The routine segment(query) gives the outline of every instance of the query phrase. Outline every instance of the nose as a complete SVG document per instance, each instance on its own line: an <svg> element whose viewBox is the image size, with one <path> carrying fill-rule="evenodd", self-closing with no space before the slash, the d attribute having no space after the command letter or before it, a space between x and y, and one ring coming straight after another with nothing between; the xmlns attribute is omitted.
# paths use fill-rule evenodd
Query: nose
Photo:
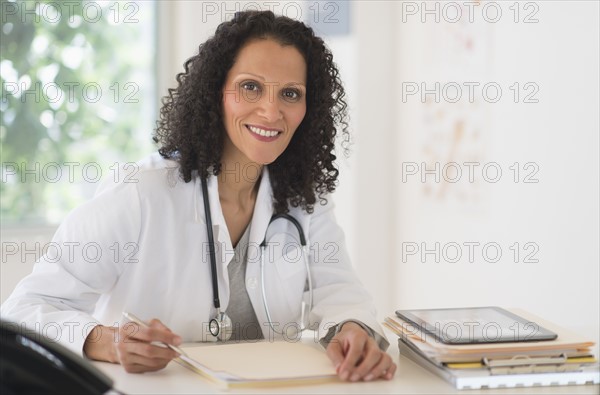
<svg viewBox="0 0 600 395"><path fill-rule="evenodd" d="M260 99L259 110L259 114L266 120L271 123L280 120L283 116L278 99L269 95L265 95Z"/></svg>

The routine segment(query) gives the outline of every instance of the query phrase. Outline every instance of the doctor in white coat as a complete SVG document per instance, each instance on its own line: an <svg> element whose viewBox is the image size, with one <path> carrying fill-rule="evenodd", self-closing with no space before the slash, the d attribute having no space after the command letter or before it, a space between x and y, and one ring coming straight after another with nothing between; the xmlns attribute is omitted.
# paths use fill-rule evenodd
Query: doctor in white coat
<svg viewBox="0 0 600 395"><path fill-rule="evenodd" d="M186 62L185 72L178 76L179 86L165 99L155 139L162 148L116 179L105 181L92 200L74 210L61 224L45 255L36 264L32 274L22 280L1 309L2 318L35 329L89 358L121 363L129 373L159 370L178 355L170 349L152 345L155 340L177 345L184 341L216 341L207 325L216 313L212 290L217 289L221 311L237 311L238 339L280 339L296 341L301 323L303 301L314 298L307 318L343 380L391 379L397 368L385 350L389 346L375 317L371 298L353 272L341 230L333 215L333 204L325 196L334 189L338 171L332 166L336 119L346 133L344 93L329 52L313 31L302 23L267 12L243 12L219 26L215 35L200 47L200 53ZM269 223L273 213L287 212L298 221L306 237L312 289L307 289L308 270L304 264L298 231L290 221L280 220ZM217 288L213 288L202 178L207 180L208 204L214 238ZM149 328L123 323L122 311L131 312L151 323ZM266 239L268 249L258 247ZM243 251L237 248L245 240Z"/></svg>

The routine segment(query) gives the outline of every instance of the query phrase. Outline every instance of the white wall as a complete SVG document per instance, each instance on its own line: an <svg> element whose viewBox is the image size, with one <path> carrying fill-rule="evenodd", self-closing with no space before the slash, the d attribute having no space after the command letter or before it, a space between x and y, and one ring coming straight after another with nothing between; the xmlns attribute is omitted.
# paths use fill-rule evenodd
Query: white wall
<svg viewBox="0 0 600 395"><path fill-rule="evenodd" d="M0 272L0 303L6 300L17 284L20 280L32 271L35 262L49 247L49 243L56 229L53 225L46 227L24 228L3 228L0 232L0 237L2 241Z"/></svg>
<svg viewBox="0 0 600 395"><path fill-rule="evenodd" d="M514 14L507 8L512 2L503 4L503 18L498 22L459 25L410 17L392 33L397 42L395 63L394 112L398 118L394 185L396 193L395 227L397 238L389 271L395 274L395 308L417 308L495 305L520 307L598 339L599 306L598 157L599 135L598 112L598 40L598 2L536 2L538 23L524 24L521 19L535 9L522 10L519 24L513 21ZM476 89L475 103L424 103L410 96L402 103L402 83L422 81L430 88L436 82L497 82L503 89L503 97L496 103L488 103ZM465 173L458 183L436 182L428 175L424 184L417 175L401 180L407 162L423 162L443 166L451 161L480 163L473 183L467 182ZM436 263L433 255L408 255L403 261L401 243L406 247L413 242L431 249L437 243L448 252ZM502 178L496 183L484 181L480 170L486 162L502 169ZM492 241L502 248L502 258L495 264L493 249L484 256L481 246ZM536 103L523 103L524 95L534 90L522 88L525 82L537 83ZM468 262L466 242L481 243L474 253L474 262ZM453 241L462 246L463 259L455 263L450 262L454 256ZM521 82L521 95L517 104L510 88L514 82ZM402 3L391 7L398 21L404 16ZM513 180L514 172L510 167L515 161L520 163L519 183ZM537 183L523 183L523 177L536 170ZM515 264L514 245L520 243L520 253ZM471 37L472 51L465 51L463 45ZM531 252L538 263L524 261ZM482 21L476 10L475 19Z"/></svg>
<svg viewBox="0 0 600 395"><path fill-rule="evenodd" d="M350 98L354 111L350 114L355 135L354 162L352 173L356 205L346 214L340 213L340 217L356 217L352 252L354 265L365 286L372 292L379 314L382 318L394 310L395 280L398 267L394 265L397 240L397 232L395 224L396 202L394 162L396 157L395 142L397 138L394 90L397 73L394 61L395 44L393 2L357 1L351 5L353 32L356 41L357 87Z"/></svg>

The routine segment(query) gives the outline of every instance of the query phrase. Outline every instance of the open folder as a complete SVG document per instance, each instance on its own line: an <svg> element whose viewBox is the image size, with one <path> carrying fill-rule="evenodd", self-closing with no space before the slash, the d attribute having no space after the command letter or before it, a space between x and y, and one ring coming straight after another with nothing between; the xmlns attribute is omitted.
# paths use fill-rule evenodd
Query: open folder
<svg viewBox="0 0 600 395"><path fill-rule="evenodd" d="M186 355L179 356L175 361L199 374L222 388L282 386L319 383L337 381L336 369L323 350L311 345L280 341L272 342L262 341L254 343L238 343L184 348Z"/></svg>

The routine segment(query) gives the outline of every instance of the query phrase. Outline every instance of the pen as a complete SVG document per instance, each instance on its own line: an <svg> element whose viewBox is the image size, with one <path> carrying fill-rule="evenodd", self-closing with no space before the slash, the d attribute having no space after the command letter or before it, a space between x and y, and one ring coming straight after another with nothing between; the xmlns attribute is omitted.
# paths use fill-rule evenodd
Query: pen
<svg viewBox="0 0 600 395"><path fill-rule="evenodd" d="M131 313L125 312L122 313L126 319L148 329L149 325ZM159 343L163 344L181 355L186 356L188 355L183 351L183 350L176 346L166 343L161 342Z"/></svg>

